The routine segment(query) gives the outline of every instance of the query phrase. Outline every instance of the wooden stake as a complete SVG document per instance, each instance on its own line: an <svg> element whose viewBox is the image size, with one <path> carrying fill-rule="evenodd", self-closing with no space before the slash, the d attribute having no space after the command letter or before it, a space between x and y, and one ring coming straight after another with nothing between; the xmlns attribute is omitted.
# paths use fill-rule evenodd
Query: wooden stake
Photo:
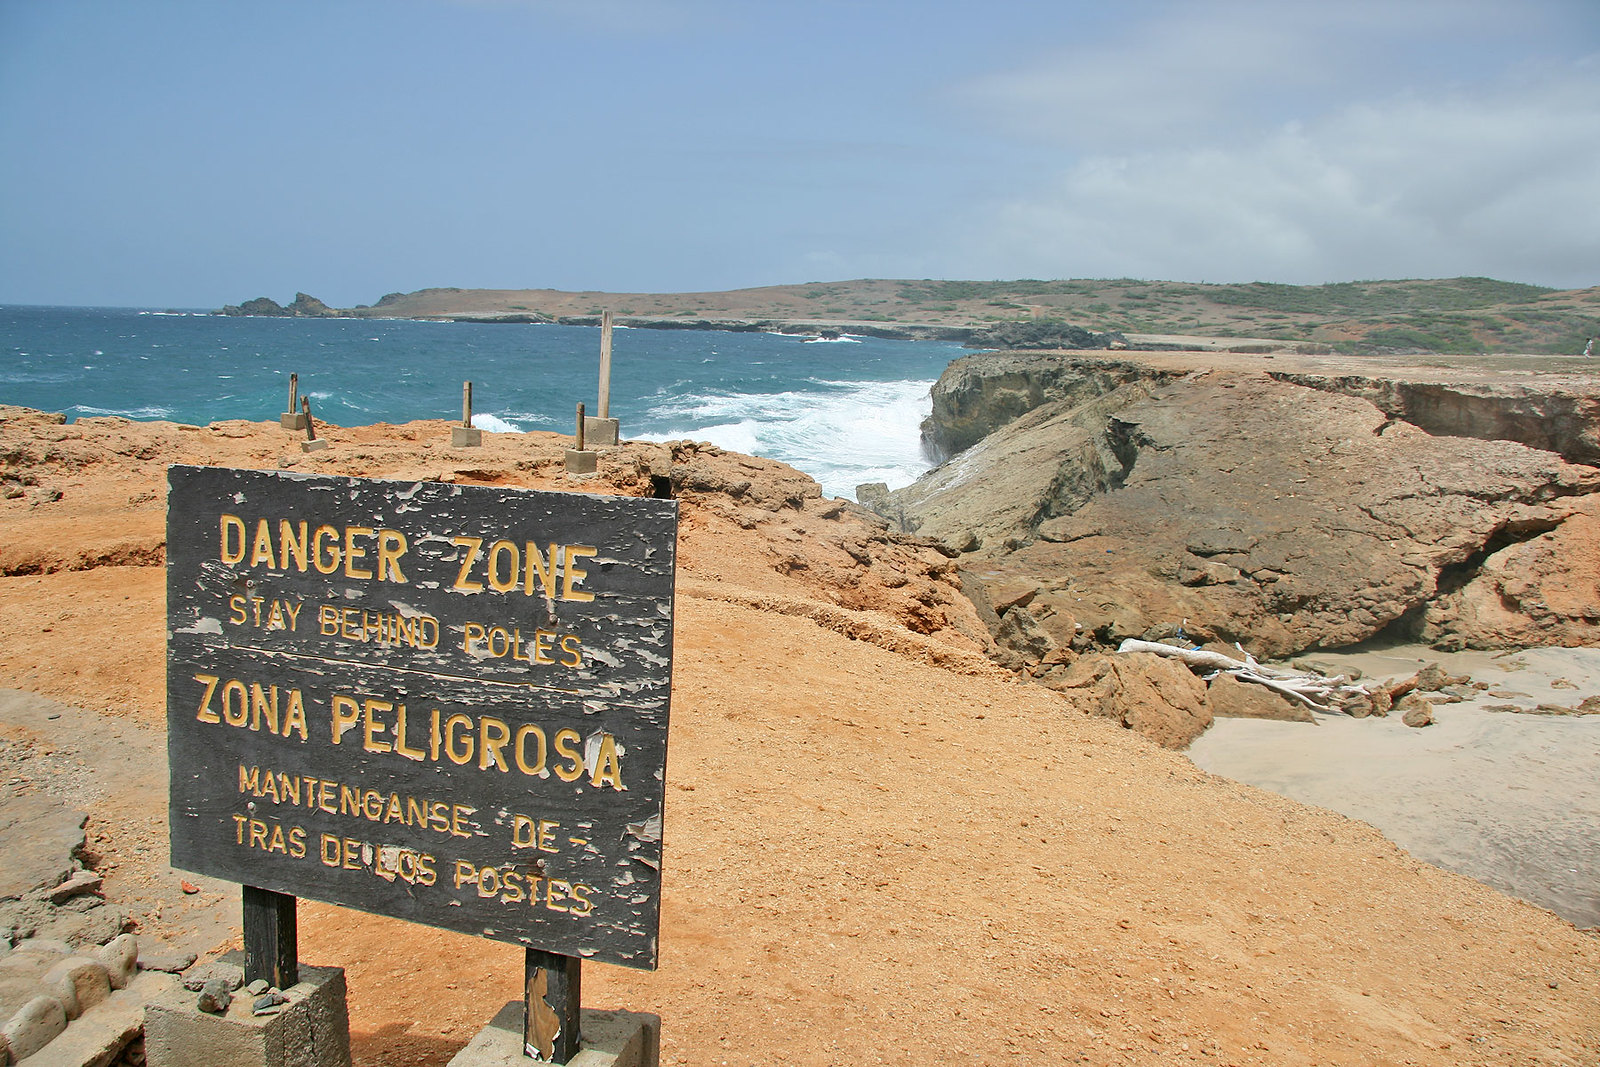
<svg viewBox="0 0 1600 1067"><path fill-rule="evenodd" d="M463 405L462 426L465 428L471 428L472 402L472 384L470 380L464 382L463 391Z"/></svg>
<svg viewBox="0 0 1600 1067"><path fill-rule="evenodd" d="M597 417L603 419L609 418L610 375L611 371L613 314L609 309L602 313L601 353L600 361L598 403Z"/></svg>
<svg viewBox="0 0 1600 1067"><path fill-rule="evenodd" d="M247 984L261 978L280 991L298 983L297 932L297 897L246 885L242 891L243 937L246 956L245 979Z"/></svg>
<svg viewBox="0 0 1600 1067"><path fill-rule="evenodd" d="M306 418L306 424L307 440L316 440L315 430L308 397L301 397L301 406Z"/></svg>
<svg viewBox="0 0 1600 1067"><path fill-rule="evenodd" d="M585 406L582 402L577 404L576 421L575 450L580 452L585 450Z"/></svg>
<svg viewBox="0 0 1600 1067"><path fill-rule="evenodd" d="M298 379L296 373L291 373L289 377L289 393L288 404L286 411L292 414L296 412L298 406L297 402L298 398Z"/></svg>
<svg viewBox="0 0 1600 1067"><path fill-rule="evenodd" d="M528 947L525 957L525 1008L524 1051L529 1057L557 1064L566 1064L580 1051L581 977L581 960Z"/></svg>

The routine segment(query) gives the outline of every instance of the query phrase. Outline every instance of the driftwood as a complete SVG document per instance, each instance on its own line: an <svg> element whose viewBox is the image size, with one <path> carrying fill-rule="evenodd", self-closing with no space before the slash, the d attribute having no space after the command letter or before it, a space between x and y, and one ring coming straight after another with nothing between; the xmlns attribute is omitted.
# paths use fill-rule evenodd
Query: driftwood
<svg viewBox="0 0 1600 1067"><path fill-rule="evenodd" d="M1189 649L1163 643L1126 639L1118 648L1118 653L1145 652L1176 659L1191 667L1212 671L1205 676L1208 681L1220 673L1230 673L1241 681L1256 683L1303 703L1314 710L1328 712L1339 710L1335 702L1341 694L1368 693L1367 689L1340 676L1330 678L1318 674L1277 669L1264 666L1242 650L1243 660L1202 649Z"/></svg>

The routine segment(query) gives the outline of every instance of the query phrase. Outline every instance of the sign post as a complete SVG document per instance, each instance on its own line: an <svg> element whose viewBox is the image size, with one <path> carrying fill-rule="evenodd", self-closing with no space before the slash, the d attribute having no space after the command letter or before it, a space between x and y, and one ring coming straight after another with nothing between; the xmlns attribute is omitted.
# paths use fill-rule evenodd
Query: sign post
<svg viewBox="0 0 1600 1067"><path fill-rule="evenodd" d="M671 501L211 468L172 467L168 516L168 708L173 866L243 884L248 972L281 987L296 980L295 899L301 896L525 946L528 1048L559 1063L576 1051L580 959L653 970L657 963L666 743L670 705L676 503Z"/></svg>

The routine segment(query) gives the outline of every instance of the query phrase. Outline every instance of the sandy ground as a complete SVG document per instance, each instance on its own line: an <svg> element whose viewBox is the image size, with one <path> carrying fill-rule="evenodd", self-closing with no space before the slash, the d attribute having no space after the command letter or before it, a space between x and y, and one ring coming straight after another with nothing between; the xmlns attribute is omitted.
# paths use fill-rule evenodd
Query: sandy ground
<svg viewBox="0 0 1600 1067"><path fill-rule="evenodd" d="M1398 717L1353 719L1340 715L1319 716L1317 725L1238 719L1220 719L1188 751L1199 767L1368 822L1415 856L1484 881L1518 897L1545 906L1584 927L1600 927L1600 715L1570 716L1520 714L1489 710L1490 706L1572 705L1600 691L1600 649L1533 649L1513 654L1481 652L1441 653L1415 646L1355 655L1325 654L1310 658L1342 672L1353 665L1370 677L1405 678L1428 661L1491 685L1478 699L1435 706L1433 726L1417 729L1405 726Z"/></svg>
<svg viewBox="0 0 1600 1067"><path fill-rule="evenodd" d="M870 607L841 607L838 582L864 582L881 567L824 571L824 543L847 520L818 500L765 513L713 493L684 494L659 971L585 967L585 1003L660 1013L664 1062L675 1064L1545 1064L1575 1067L1600 1063L1600 939L1541 909L1406 854L1366 824L1214 775L963 651L958 634L913 632ZM282 432L265 423L176 432L96 419L46 448L0 441L61 498L0 500L0 556L42 569L0 576L0 687L48 696L60 706L0 715L9 789L56 790L84 802L108 894L139 916L141 937L176 942L236 935L237 889L215 883L184 899L164 851L163 590L159 558L163 465L175 461L277 466ZM306 901L301 906L301 958L347 968L356 1063L364 1066L442 1064L518 989L520 949ZM469 458L430 445L444 424L327 431L335 446L299 469L459 477L582 491L550 468L564 440L493 435ZM631 455L607 458L600 487L630 485Z"/></svg>

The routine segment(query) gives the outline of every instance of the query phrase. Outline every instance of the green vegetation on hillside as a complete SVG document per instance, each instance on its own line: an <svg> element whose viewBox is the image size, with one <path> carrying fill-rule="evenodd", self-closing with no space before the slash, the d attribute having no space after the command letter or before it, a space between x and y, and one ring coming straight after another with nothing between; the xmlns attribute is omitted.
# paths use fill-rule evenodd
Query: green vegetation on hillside
<svg viewBox="0 0 1600 1067"><path fill-rule="evenodd" d="M1246 352L1261 345L1363 353L1515 353L1577 356L1588 336L1600 337L1600 288L1566 291L1478 277L1434 280L1376 280L1300 286L1273 283L1213 284L1116 279L914 280L864 279L701 293L660 294L501 290L433 289L383 296L375 306L325 313L339 315L474 319L482 321L551 321L594 317L607 307L638 326L664 322L725 327L807 329L885 329L902 336L957 336L1008 326L1039 326L1029 337L1073 327L1098 334L1125 333L1131 346L1186 343L1185 338L1209 339ZM321 314L320 303L304 298L279 313Z"/></svg>

